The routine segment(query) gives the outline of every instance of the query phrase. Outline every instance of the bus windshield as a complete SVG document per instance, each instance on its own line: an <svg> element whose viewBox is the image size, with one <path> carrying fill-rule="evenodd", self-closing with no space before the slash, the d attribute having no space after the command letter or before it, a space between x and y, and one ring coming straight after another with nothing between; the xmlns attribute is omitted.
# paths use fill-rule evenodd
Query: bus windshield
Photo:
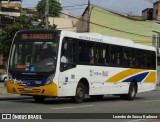
<svg viewBox="0 0 160 122"><path fill-rule="evenodd" d="M19 41L14 43L12 47L12 51L11 58L9 66L11 70L15 71L32 72L53 72L55 71L57 55L58 43L54 41L44 41L40 40L42 41L30 41L25 42Z"/></svg>

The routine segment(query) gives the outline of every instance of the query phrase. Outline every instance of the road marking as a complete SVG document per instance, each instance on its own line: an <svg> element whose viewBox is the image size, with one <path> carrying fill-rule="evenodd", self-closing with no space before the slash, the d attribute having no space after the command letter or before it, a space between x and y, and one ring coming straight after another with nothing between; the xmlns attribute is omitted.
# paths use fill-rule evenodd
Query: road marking
<svg viewBox="0 0 160 122"><path fill-rule="evenodd" d="M50 109L71 109L78 108L91 107L96 106L94 105L85 105L83 106L77 106L65 107L53 108Z"/></svg>
<svg viewBox="0 0 160 122"><path fill-rule="evenodd" d="M151 100L149 101L141 101L144 102L159 102L160 100Z"/></svg>
<svg viewBox="0 0 160 122"><path fill-rule="evenodd" d="M147 119L139 119L135 120L127 121L128 122L134 122L143 121Z"/></svg>

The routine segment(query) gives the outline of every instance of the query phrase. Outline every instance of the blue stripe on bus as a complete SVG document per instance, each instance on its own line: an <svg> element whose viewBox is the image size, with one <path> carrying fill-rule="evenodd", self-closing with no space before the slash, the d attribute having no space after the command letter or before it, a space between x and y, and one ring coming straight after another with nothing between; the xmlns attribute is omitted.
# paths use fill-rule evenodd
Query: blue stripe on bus
<svg viewBox="0 0 160 122"><path fill-rule="evenodd" d="M142 73L131 77L121 82L130 82L134 80L136 80L136 82L142 82L144 78L148 75L149 72L144 72L146 73Z"/></svg>

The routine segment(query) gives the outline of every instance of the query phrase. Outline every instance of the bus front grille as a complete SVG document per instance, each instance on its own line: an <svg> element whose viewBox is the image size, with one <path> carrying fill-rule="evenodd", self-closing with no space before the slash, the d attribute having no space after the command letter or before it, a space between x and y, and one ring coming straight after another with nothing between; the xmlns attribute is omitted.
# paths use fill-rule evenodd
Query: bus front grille
<svg viewBox="0 0 160 122"><path fill-rule="evenodd" d="M45 76L41 75L26 75L20 74L22 75L13 75L13 78L20 80L41 80L45 79Z"/></svg>
<svg viewBox="0 0 160 122"><path fill-rule="evenodd" d="M28 90L30 89L26 90L25 88L17 88L17 89L21 94L30 93L40 93L42 91L39 89L32 89ZM28 86L28 88L29 88L29 87Z"/></svg>

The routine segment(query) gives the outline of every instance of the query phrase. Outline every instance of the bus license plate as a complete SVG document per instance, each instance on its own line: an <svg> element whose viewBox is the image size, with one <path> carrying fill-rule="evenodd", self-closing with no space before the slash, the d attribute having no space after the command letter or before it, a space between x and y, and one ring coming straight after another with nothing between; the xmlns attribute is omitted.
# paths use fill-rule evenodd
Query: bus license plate
<svg viewBox="0 0 160 122"><path fill-rule="evenodd" d="M27 87L23 89L26 91L32 91L32 88L31 87Z"/></svg>

